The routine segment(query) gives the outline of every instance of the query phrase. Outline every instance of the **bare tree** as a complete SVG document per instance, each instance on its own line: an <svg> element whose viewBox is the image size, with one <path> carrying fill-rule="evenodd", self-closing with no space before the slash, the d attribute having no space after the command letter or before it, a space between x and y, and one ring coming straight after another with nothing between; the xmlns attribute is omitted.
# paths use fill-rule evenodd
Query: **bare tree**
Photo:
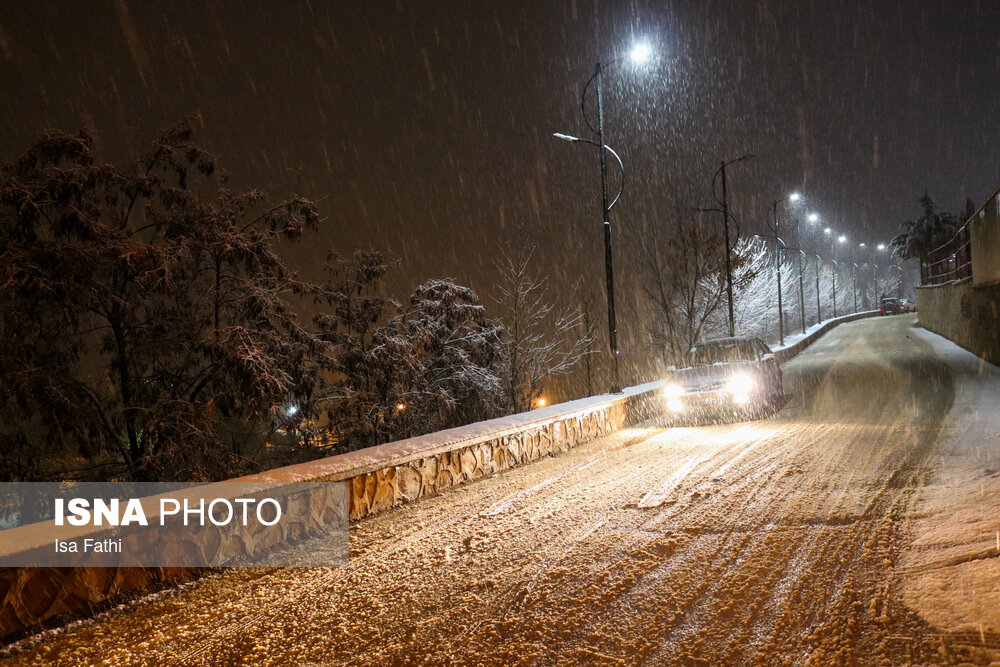
<svg viewBox="0 0 1000 667"><path fill-rule="evenodd" d="M524 246L516 251L508 245L501 247L495 264L498 274L499 295L496 299L501 326L498 371L504 391L507 412L525 412L541 394L544 383L548 378L569 373L578 362L587 355L593 339L587 332L579 330L583 314L572 310L556 310L556 304L549 298L546 280L535 277L532 271L532 261L535 250L534 246Z"/></svg>
<svg viewBox="0 0 1000 667"><path fill-rule="evenodd" d="M724 335L727 329L727 319L724 244L720 230L693 219L685 221L678 216L673 225L665 232L655 232L645 247L644 278L642 289L652 309L651 343L663 351L668 362L675 363L683 359L692 345L702 339ZM761 243L750 239L739 241L732 250L731 261L734 290L734 305L738 315L740 296L750 292L750 287L762 271L766 262L766 251Z"/></svg>
<svg viewBox="0 0 1000 667"><path fill-rule="evenodd" d="M583 368L586 396L591 396L595 394L594 384L595 380L597 344L598 334L594 311L594 301L592 296L586 295L580 299L578 329L580 337L588 340L581 361Z"/></svg>

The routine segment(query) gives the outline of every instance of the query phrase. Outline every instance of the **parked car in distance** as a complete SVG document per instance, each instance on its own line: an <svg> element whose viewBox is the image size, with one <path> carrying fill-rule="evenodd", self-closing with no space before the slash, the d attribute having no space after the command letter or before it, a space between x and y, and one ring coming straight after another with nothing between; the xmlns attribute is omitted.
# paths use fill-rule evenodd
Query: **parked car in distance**
<svg viewBox="0 0 1000 667"><path fill-rule="evenodd" d="M781 369L771 349L759 338L733 337L703 341L692 347L687 356L687 367L670 371L662 393L667 420L672 423L696 423L703 420L735 419L761 416L779 406L784 400Z"/></svg>
<svg viewBox="0 0 1000 667"><path fill-rule="evenodd" d="M880 305L880 315L891 315L905 313L906 311L901 299L895 298L882 298Z"/></svg>

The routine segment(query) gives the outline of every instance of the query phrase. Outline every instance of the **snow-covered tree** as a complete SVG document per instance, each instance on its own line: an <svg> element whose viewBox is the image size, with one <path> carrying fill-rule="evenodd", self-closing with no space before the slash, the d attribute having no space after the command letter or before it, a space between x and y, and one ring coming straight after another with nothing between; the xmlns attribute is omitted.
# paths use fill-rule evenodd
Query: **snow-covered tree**
<svg viewBox="0 0 1000 667"><path fill-rule="evenodd" d="M957 227L957 219L955 215L939 209L930 195L926 193L918 200L923 210L919 218L901 223L900 232L890 240L889 246L894 255L902 259L919 259L923 262L930 251L951 239L955 234Z"/></svg>
<svg viewBox="0 0 1000 667"><path fill-rule="evenodd" d="M534 247L526 245L516 249L508 245L500 247L495 265L497 276L497 320L500 325L500 354L497 367L502 384L505 410L513 413L526 411L541 394L545 381L551 377L569 373L592 347L592 339L587 331L579 330L583 314L571 309L559 309L549 294L546 280L536 277L532 269Z"/></svg>
<svg viewBox="0 0 1000 667"><path fill-rule="evenodd" d="M402 397L407 406L399 420L411 434L441 429L490 418L500 414L503 394L500 377L493 370L500 361L502 334L500 327L488 321L486 310L474 290L457 284L452 279L432 279L418 286L410 298L409 307L380 332L380 341L389 330L394 331L394 338L406 345L406 390Z"/></svg>
<svg viewBox="0 0 1000 667"><path fill-rule="evenodd" d="M350 260L333 254L327 261L328 280L316 293L321 312L314 318L318 336L325 344L318 358L321 371L317 388L301 407L302 416L315 419L323 415L327 427L346 448L371 444L380 439L376 433L382 421L379 416L400 402L398 371L392 361L382 362L383 357L395 359L406 354L407 346L401 343L400 349L392 348L383 340L375 341L380 329L400 307L382 293L380 282L390 266L377 251L357 251ZM303 428L305 435L311 435L310 430Z"/></svg>
<svg viewBox="0 0 1000 667"><path fill-rule="evenodd" d="M381 294L380 282L389 266L377 251L356 252L352 260L334 259L330 264L330 279L320 293L326 310L315 318L321 340L328 344L321 357L323 373L310 404L315 414L325 417L325 428L333 433L339 449L349 450L442 429L498 415L500 383L493 369L497 357L498 331L486 318L486 312L474 291L445 278L426 281L415 290L405 308Z"/></svg>
<svg viewBox="0 0 1000 667"><path fill-rule="evenodd" d="M880 307L881 299L887 297L893 297L898 293L899 283L900 281L898 276L880 275L874 275L867 280L863 295L865 304L865 308L876 308Z"/></svg>
<svg viewBox="0 0 1000 667"><path fill-rule="evenodd" d="M664 353L667 363L677 363L683 360L691 346L700 340L728 335L728 304L723 237L717 229L694 221L679 221L666 233L656 234L646 246L642 289L652 310L651 342ZM741 239L731 251L735 322L737 333L742 333L741 322L756 322L760 316L758 311L767 301L754 298L765 299L761 281L770 260L764 244L757 239Z"/></svg>
<svg viewBox="0 0 1000 667"><path fill-rule="evenodd" d="M752 237L739 242L736 253L743 259L740 269L734 274L734 309L737 335L758 337L767 342L774 342L779 340L777 286L777 271L773 250L768 248L765 241L757 237ZM781 254L782 301L786 336L798 321L798 266L797 259L793 262L789 252Z"/></svg>
<svg viewBox="0 0 1000 667"><path fill-rule="evenodd" d="M191 141L191 120L156 134L148 151L125 170L97 160L90 135L50 131L0 173L0 313L0 459L3 479L27 479L61 474L43 467L62 454L105 462L105 475L138 480L214 479L242 471L250 448L263 443L280 405L312 383L307 358L318 342L298 325L286 298L300 287L275 251L275 238L296 239L320 221L313 204L297 197L269 205L261 192L234 194L221 179L213 181L215 159ZM216 186L215 198L202 196Z"/></svg>

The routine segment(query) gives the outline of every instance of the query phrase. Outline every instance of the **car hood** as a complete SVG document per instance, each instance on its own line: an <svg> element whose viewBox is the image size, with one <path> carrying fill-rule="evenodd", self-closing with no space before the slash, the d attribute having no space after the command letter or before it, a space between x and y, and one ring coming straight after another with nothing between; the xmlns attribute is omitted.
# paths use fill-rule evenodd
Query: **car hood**
<svg viewBox="0 0 1000 667"><path fill-rule="evenodd" d="M742 374L753 376L759 374L760 362L731 362L685 368L671 371L666 378L667 382L680 385L687 391L710 391L724 388L729 379L735 375Z"/></svg>

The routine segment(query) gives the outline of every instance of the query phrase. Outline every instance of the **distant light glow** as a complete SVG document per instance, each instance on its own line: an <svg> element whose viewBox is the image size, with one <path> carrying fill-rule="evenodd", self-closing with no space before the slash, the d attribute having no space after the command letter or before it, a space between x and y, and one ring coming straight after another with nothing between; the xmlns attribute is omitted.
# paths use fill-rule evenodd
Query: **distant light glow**
<svg viewBox="0 0 1000 667"><path fill-rule="evenodd" d="M294 416L298 411L298 406L294 405L291 405L287 408L286 413L290 416Z"/></svg>
<svg viewBox="0 0 1000 667"><path fill-rule="evenodd" d="M547 404L547 400L543 397L539 397L537 400L537 406L540 407L545 407Z"/></svg>
<svg viewBox="0 0 1000 667"><path fill-rule="evenodd" d="M407 408L406 404L401 402L396 405L396 409L399 411L403 411Z"/></svg>
<svg viewBox="0 0 1000 667"><path fill-rule="evenodd" d="M651 51L648 45L639 43L634 47L631 53L631 59L635 62L640 63L644 62L649 58Z"/></svg>
<svg viewBox="0 0 1000 667"><path fill-rule="evenodd" d="M847 239L846 236L842 235L838 238L838 242L840 243L844 243Z"/></svg>
<svg viewBox="0 0 1000 667"><path fill-rule="evenodd" d="M801 197L799 193L795 192L794 192L789 195L789 200L793 202L798 202Z"/></svg>
<svg viewBox="0 0 1000 667"><path fill-rule="evenodd" d="M865 247L866 244L863 242L859 244L859 247Z"/></svg>
<svg viewBox="0 0 1000 667"><path fill-rule="evenodd" d="M885 248L885 244L878 244L877 249L880 250L884 250Z"/></svg>
<svg viewBox="0 0 1000 667"><path fill-rule="evenodd" d="M832 232L831 228L826 228L825 227L824 232L826 235L830 235Z"/></svg>
<svg viewBox="0 0 1000 667"><path fill-rule="evenodd" d="M813 223L817 222L819 218L818 214L814 213L810 213L808 217L809 222Z"/></svg>

